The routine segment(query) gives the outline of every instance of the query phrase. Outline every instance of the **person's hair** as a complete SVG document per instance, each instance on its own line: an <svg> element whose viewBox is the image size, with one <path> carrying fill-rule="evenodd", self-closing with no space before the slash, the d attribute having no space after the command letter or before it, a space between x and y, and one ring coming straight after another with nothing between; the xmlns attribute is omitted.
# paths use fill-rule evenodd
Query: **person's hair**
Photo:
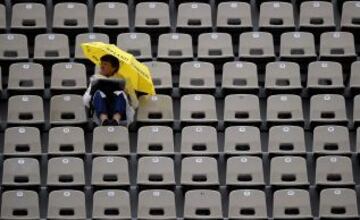
<svg viewBox="0 0 360 220"><path fill-rule="evenodd" d="M119 68L120 64L118 59L115 57L111 55L105 55L103 56L99 59L103 62L109 62L115 70L114 72L117 72Z"/></svg>

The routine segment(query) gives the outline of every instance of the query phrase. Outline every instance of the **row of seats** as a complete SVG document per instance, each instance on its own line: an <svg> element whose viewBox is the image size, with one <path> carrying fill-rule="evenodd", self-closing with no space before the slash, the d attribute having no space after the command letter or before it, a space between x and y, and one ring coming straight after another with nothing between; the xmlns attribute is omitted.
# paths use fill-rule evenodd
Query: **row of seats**
<svg viewBox="0 0 360 220"><path fill-rule="evenodd" d="M175 152L180 152L183 156L196 155L202 155L215 156L222 152L229 156L244 155L260 155L265 152L269 152L272 155L304 155L308 152L320 155L350 155L351 152L360 152L360 127L356 132L356 141L354 148L351 147L350 136L349 131L346 127L329 125L330 126L317 126L312 132L312 137L308 137L305 133L303 127L293 126L274 126L269 129L267 140L267 144L261 142L261 134L259 128L250 126L236 126L225 128L223 144L219 142L216 128L205 126L191 126L183 128L180 137L179 149L175 148L174 133L170 127L162 126L145 126L140 128L137 133L136 150L137 155L142 156L153 156L157 155L166 156L174 156ZM4 145L2 153L5 157L14 156L28 156L39 157L42 153L46 153L51 156L70 155L76 155L80 156L90 151L92 155L97 156L105 155L120 156L129 156L131 151L129 133L128 129L124 127L98 127L94 129L91 146L91 150L86 150L85 138L83 129L76 127L57 127L49 129L48 140L45 144L42 140L45 135L41 135L38 128L30 127L12 127L6 129L4 135ZM311 149L306 148L306 138L311 142ZM40 146L46 146L43 150Z"/></svg>
<svg viewBox="0 0 360 220"><path fill-rule="evenodd" d="M307 88L310 94L323 93L338 93L343 94L346 87L349 87L354 94L360 93L360 76L357 71L360 67L360 61L356 61L352 63L348 86L345 83L348 77L344 73L343 69L340 63L331 61L316 61L309 64L306 76L303 78L298 63L282 61L268 63L265 68L265 78L264 87L268 95L282 93L303 95L303 89ZM157 93L162 94L171 94L174 88L178 85L179 92L184 94L193 93L207 93L214 94L217 86L216 73L214 65L210 62L196 61L190 61L182 63L180 67L178 84L173 79L174 74L170 63L159 61L152 61L143 63L149 67ZM7 87L0 85L0 92L6 88L10 95L19 94L35 94L39 95L44 94L46 73L42 64L29 62L21 62L10 65L8 74ZM254 63L246 62L231 61L224 64L222 69L221 88L224 94L239 93L258 93L260 88L258 69ZM53 65L51 69L50 89L53 94L70 93L81 94L87 89L87 70L84 64L76 63L61 62ZM306 87L302 86L304 78L306 79ZM1 67L0 70L0 84L2 84L1 75Z"/></svg>
<svg viewBox="0 0 360 220"><path fill-rule="evenodd" d="M179 182L175 181L175 162L171 157L157 156L139 158L137 164L137 171L136 184L141 187L174 186L178 184L184 187L210 187L222 184L232 187L249 187L253 186L262 187L268 182L271 186L288 187L308 187L311 183L320 186L336 186L341 187L354 186L356 182L353 173L353 163L349 157L341 156L322 156L317 158L312 168L307 168L308 164L305 158L297 156L280 156L271 158L269 164L269 181L264 177L265 170L263 166L264 161L260 157L250 156L237 156L227 159L225 179L224 183L220 182L218 167L218 162L216 158L203 156L183 158L179 167L181 170ZM135 173L135 169L129 172L128 160L124 157L112 156L96 157L91 162L92 169L89 183L93 186L100 187L122 187L130 185L130 173ZM50 158L47 163L46 187L77 187L86 185L85 166L83 159L70 156ZM16 187L21 188L41 185L40 162L34 158L10 158L3 161L2 187ZM315 171L314 183L310 182L308 170Z"/></svg>
<svg viewBox="0 0 360 220"><path fill-rule="evenodd" d="M266 204L267 197L264 191L256 190L236 190L229 193L228 200L228 212L225 214L225 206L222 201L222 196L219 191L198 189L186 192L184 196L182 214L177 207L178 202L173 191L163 190L146 190L138 193L136 214L138 219L174 219L178 216L182 216L186 219L223 219L224 215L231 219L268 219L270 210ZM92 205L85 205L86 196L84 192L76 190L57 190L49 193L48 198L46 215L48 219L86 219L88 209L92 219L131 219L131 196L127 191L119 190L102 190L92 193ZM276 219L313 219L313 210L309 191L300 189L286 189L275 191L272 195L272 216ZM355 190L340 188L335 189L324 189L319 194L319 207L318 216L323 219L356 219L358 215L357 199ZM39 193L28 190L13 190L2 193L1 218L6 219L21 219L25 216L29 219L40 219Z"/></svg>
<svg viewBox="0 0 360 220"><path fill-rule="evenodd" d="M316 31L322 32L335 30L336 24L332 2L320 1L310 1L301 3L299 18L299 30ZM53 11L52 27L54 31L64 32L70 34L74 31L81 32L86 32L89 28L88 9L86 4L71 2L55 4ZM293 4L286 2L279 2L278 1L261 3L259 14L259 29L277 33L296 29ZM136 5L134 26L137 30L149 32L169 31L171 27L171 20L169 4L161 2L141 2ZM251 30L254 24L250 4L245 2L222 2L217 6L216 27L222 31L247 30ZM180 4L177 11L177 15L176 28L180 31L189 32L210 31L213 25L211 4L193 2ZM133 14L125 3L106 2L96 4L95 8L93 26L95 31L108 32L115 29L120 30L129 30L129 14ZM36 30L39 32L46 32L47 24L45 5L38 3L21 3L12 6L11 30L22 32L26 31L29 32ZM359 27L360 1L349 1L344 4L342 9L341 26L343 30L351 31L358 34ZM0 28L5 30L5 7L1 5L0 9L2 16L0 23Z"/></svg>
<svg viewBox="0 0 360 220"><path fill-rule="evenodd" d="M296 61L300 63L306 63L316 60L319 53L319 59L324 60L331 60L346 63L351 62L356 60L356 50L353 33L347 32L326 32L321 35L320 46L318 53L316 52L313 34L306 32L287 32L281 35L281 42L279 55L281 60L290 61ZM181 62L193 59L197 57L201 60L216 62L222 62L230 60L234 60L234 50L232 40L230 35L226 33L204 33L199 36L199 41L196 56L194 52L191 36L187 34L179 33L167 33L159 36L157 55L158 60L174 62ZM265 62L274 61L276 57L273 40L271 33L265 32L245 32L240 35L238 54L240 59L261 64ZM69 60L70 56L70 49L67 35L61 34L41 34L36 36L33 57L35 61L46 63L52 61L57 61L57 62ZM27 60L31 57L29 50L28 41L26 35L20 34L0 34L0 60L10 62L22 61ZM118 35L117 40L117 45L126 51L132 54L138 59L142 61L147 61L153 59L154 52L151 47L151 40L149 35L145 33L123 33ZM107 36L103 34L81 34L77 36L75 54L75 59L80 60L84 60L85 58L80 46L83 42L99 41L108 42Z"/></svg>

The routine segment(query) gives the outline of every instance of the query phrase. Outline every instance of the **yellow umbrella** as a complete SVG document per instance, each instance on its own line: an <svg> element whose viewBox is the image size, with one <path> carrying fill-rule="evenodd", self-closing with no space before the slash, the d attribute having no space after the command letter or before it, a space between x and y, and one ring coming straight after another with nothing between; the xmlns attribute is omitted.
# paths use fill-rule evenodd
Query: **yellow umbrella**
<svg viewBox="0 0 360 220"><path fill-rule="evenodd" d="M101 42L90 42L81 44L83 51L85 56L89 59L95 64L100 66L100 58L105 55L111 55L119 59L121 65L119 71L115 74L120 78L125 79L128 88L134 89L134 90L146 93L151 95L155 95L155 91L153 83L150 72L147 66L136 60L134 56L122 50L113 44L108 44Z"/></svg>

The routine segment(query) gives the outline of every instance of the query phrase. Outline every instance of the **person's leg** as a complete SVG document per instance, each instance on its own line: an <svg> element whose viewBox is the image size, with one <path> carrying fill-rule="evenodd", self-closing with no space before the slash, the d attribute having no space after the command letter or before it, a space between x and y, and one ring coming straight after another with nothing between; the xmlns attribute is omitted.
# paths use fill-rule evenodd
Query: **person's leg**
<svg viewBox="0 0 360 220"><path fill-rule="evenodd" d="M100 120L102 125L108 121L108 113L107 106L106 95L102 92L98 90L95 93L94 92L92 104L96 115Z"/></svg>
<svg viewBox="0 0 360 220"><path fill-rule="evenodd" d="M126 100L123 93L117 92L118 91L114 92L114 102L113 111L114 109L113 120L115 120L118 124L121 120L125 120L126 118Z"/></svg>

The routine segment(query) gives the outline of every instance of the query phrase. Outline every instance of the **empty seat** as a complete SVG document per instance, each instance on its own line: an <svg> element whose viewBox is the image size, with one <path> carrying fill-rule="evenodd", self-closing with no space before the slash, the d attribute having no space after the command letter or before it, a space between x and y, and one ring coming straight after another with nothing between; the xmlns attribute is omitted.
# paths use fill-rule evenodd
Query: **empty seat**
<svg viewBox="0 0 360 220"><path fill-rule="evenodd" d="M43 100L40 96L32 95L18 95L16 96L9 97L8 104L7 122L9 126L20 125L37 126L41 126L45 123L44 114Z"/></svg>
<svg viewBox="0 0 360 220"><path fill-rule="evenodd" d="M108 126L99 126L94 129L93 132L92 150L92 154L97 155L122 155L126 156L130 154L130 150L129 135L128 128L119 126L114 127Z"/></svg>
<svg viewBox="0 0 360 220"><path fill-rule="evenodd" d="M1 209L1 218L4 219L40 219L40 209L39 196L36 192L28 190L12 190L3 192L2 196Z"/></svg>
<svg viewBox="0 0 360 220"><path fill-rule="evenodd" d="M30 127L12 127L5 130L3 150L3 154L6 156L21 156L21 155L25 156L29 155L30 156L40 156L42 151L41 148L41 141L40 132L38 128Z"/></svg>
<svg viewBox="0 0 360 220"><path fill-rule="evenodd" d="M139 129L137 135L137 154L142 155L174 155L174 136L173 131L171 127L161 126L145 126L140 128Z"/></svg>
<svg viewBox="0 0 360 220"><path fill-rule="evenodd" d="M84 132L82 128L76 127L57 127L55 128L51 128L49 132L48 151L49 155L80 155L85 154L85 141Z"/></svg>
<svg viewBox="0 0 360 220"><path fill-rule="evenodd" d="M56 187L54 186L63 187L70 186L74 187L78 186L82 186L85 184L84 163L82 159L74 157L55 157L57 158L52 158L48 161L47 178L47 185L51 187Z"/></svg>
<svg viewBox="0 0 360 220"><path fill-rule="evenodd" d="M303 157L289 156L278 156L280 157L275 157L271 159L270 170L270 184L277 186L305 186L309 185L308 175L306 161Z"/></svg>
<svg viewBox="0 0 360 220"><path fill-rule="evenodd" d="M275 124L295 124L304 125L304 119L302 101L301 97L297 95L273 95L267 98L267 120L268 126Z"/></svg>
<svg viewBox="0 0 360 220"><path fill-rule="evenodd" d="M255 127L247 126L233 126L225 129L224 152L228 155L252 155L261 154L262 150L261 147L260 132L259 128Z"/></svg>
<svg viewBox="0 0 360 220"><path fill-rule="evenodd" d="M322 219L332 218L339 219L354 219L358 218L359 212L358 214L358 209L357 196L355 191L351 189L339 188L333 189L324 189L320 192L319 207L319 217Z"/></svg>
<svg viewBox="0 0 360 220"><path fill-rule="evenodd" d="M131 218L130 197L129 193L124 190L99 190L94 193L93 198L93 202L92 217L95 219L109 219L116 218L129 219Z"/></svg>
<svg viewBox="0 0 360 220"><path fill-rule="evenodd" d="M266 32L245 32L240 35L240 39L239 54L240 60L245 60L258 63L256 64L261 64L275 60L275 56L273 38L271 34Z"/></svg>
<svg viewBox="0 0 360 220"><path fill-rule="evenodd" d="M360 20L360 15L359 17L360 11L360 3L357 1L345 1L343 5L342 11L341 22L341 28L343 31L347 31L352 32L355 36L355 40L356 38L356 41L359 36Z"/></svg>
<svg viewBox="0 0 360 220"><path fill-rule="evenodd" d="M330 125L332 126L320 126L316 127L313 131L313 142L312 144L314 153L321 154L350 154L350 138L348 128L343 126L336 126Z"/></svg>
<svg viewBox="0 0 360 220"><path fill-rule="evenodd" d="M216 90L215 79L215 68L213 64L208 62L190 61L192 62L186 62L181 64L180 70L179 83L179 88L182 93L212 93Z"/></svg>
<svg viewBox="0 0 360 220"><path fill-rule="evenodd" d="M85 110L85 107L82 102L82 97L79 95L56 95L51 98L50 105L50 121L51 125L57 125L55 126L62 125L82 125L87 123L87 118Z"/></svg>
<svg viewBox="0 0 360 220"><path fill-rule="evenodd" d="M19 3L12 6L11 29L16 32L22 32L31 35L29 36L34 36L35 33L45 32L47 27L46 12L45 5L38 3Z"/></svg>
<svg viewBox="0 0 360 220"><path fill-rule="evenodd" d="M311 93L319 93L324 92L322 93L337 92L342 93L344 89L344 84L342 67L340 63L334 62L328 61L330 62L323 62L317 61L319 62L314 62L310 63L308 68L307 87Z"/></svg>
<svg viewBox="0 0 360 220"><path fill-rule="evenodd" d="M176 213L175 196L174 192L167 190L146 190L139 193L138 200L138 211L137 215L138 219L176 219Z"/></svg>
<svg viewBox="0 0 360 220"><path fill-rule="evenodd" d="M247 186L245 187L254 186L262 186L265 184L264 175L263 163L261 158L252 156L237 156L235 157L231 157L227 160L226 169L226 185L231 186L239 187L240 186Z"/></svg>
<svg viewBox="0 0 360 220"><path fill-rule="evenodd" d="M221 196L220 192L213 190L192 190L185 193L184 210L184 218L187 219L223 219L223 212L222 205Z"/></svg>
<svg viewBox="0 0 360 220"><path fill-rule="evenodd" d="M225 96L224 113L224 120L225 126L242 124L253 125L259 126L261 123L259 98L255 95L237 94L232 95Z"/></svg>
<svg viewBox="0 0 360 220"><path fill-rule="evenodd" d="M360 67L360 62L358 61L354 61L351 66L351 70L349 82L349 86L352 92L352 93L359 94L360 92L360 75L358 71L358 70Z"/></svg>
<svg viewBox="0 0 360 220"><path fill-rule="evenodd" d="M86 217L85 195L84 192L76 190L56 190L49 193L48 199L47 218L50 219L85 219Z"/></svg>
<svg viewBox="0 0 360 220"><path fill-rule="evenodd" d="M350 157L340 156L321 156L316 161L316 165L315 184L323 186L336 186L338 187L351 186L355 184L354 181L352 163Z"/></svg>
<svg viewBox="0 0 360 220"><path fill-rule="evenodd" d="M287 126L275 126L270 128L269 131L268 146L268 150L270 154L281 155L305 155L306 151L306 147L304 129L299 126L291 126L285 125Z"/></svg>
<svg viewBox="0 0 360 220"><path fill-rule="evenodd" d="M210 4L193 2L191 3L181 3L178 7L176 28L178 32L183 32L192 34L202 32L207 32L211 30L212 26L212 19L211 8Z"/></svg>
<svg viewBox="0 0 360 220"><path fill-rule="evenodd" d="M115 157L110 156L106 157L97 157L93 159L92 164L92 169L91 184L96 187L108 187L123 186L127 186L130 184L129 175L129 168L127 159L120 157Z"/></svg>
<svg viewBox="0 0 360 220"><path fill-rule="evenodd" d="M97 42L109 43L109 39L108 35L100 33L82 33L84 34L79 34L76 36L75 43L75 53L74 57L75 59L80 61L84 61L88 60L85 56L81 47L81 45L82 43Z"/></svg>
<svg viewBox="0 0 360 220"><path fill-rule="evenodd" d="M281 35L280 55L280 59L283 60L292 61L297 62L305 67L311 61L316 60L317 56L315 46L314 34L307 32L288 32Z"/></svg>
<svg viewBox="0 0 360 220"><path fill-rule="evenodd" d="M39 160L32 158L11 158L7 159L3 162L3 166L2 185L5 186L15 186L19 187L38 186L40 185L40 169Z"/></svg>
<svg viewBox="0 0 360 220"><path fill-rule="evenodd" d="M171 186L175 185L175 175L174 160L170 158L166 157L158 157L152 156L154 157L142 157L138 160L137 173L137 184L141 186L152 187L158 187Z"/></svg>
<svg viewBox="0 0 360 220"><path fill-rule="evenodd" d="M188 187L198 187L200 186L205 187L215 186L219 185L219 179L217 159L210 157L188 157L181 160L181 185Z"/></svg>
<svg viewBox="0 0 360 220"><path fill-rule="evenodd" d="M179 33L166 33L160 35L158 41L158 45L157 56L159 60L162 60L174 63L174 62L178 62L189 61L193 59L194 55L193 48L192 39L191 35L187 34Z"/></svg>
<svg viewBox="0 0 360 220"><path fill-rule="evenodd" d="M154 96L146 95L145 96L141 96L139 99L139 106L137 114L137 122L141 124L167 124L171 125L174 119L173 104L172 99L170 96L166 95L158 95Z"/></svg>
<svg viewBox="0 0 360 220"><path fill-rule="evenodd" d="M360 120L360 95L356 95L353 99L354 103L353 108L353 121L355 126L357 126L359 124Z"/></svg>
<svg viewBox="0 0 360 220"><path fill-rule="evenodd" d="M274 192L273 199L273 215L274 219L311 219L313 218L309 192L306 190L297 189L291 190L286 189L282 190L278 190Z"/></svg>
<svg viewBox="0 0 360 220"><path fill-rule="evenodd" d="M181 149L180 151L182 155L217 155L219 151L217 133L216 129L214 127L206 126L189 126L183 128L181 134Z"/></svg>
<svg viewBox="0 0 360 220"><path fill-rule="evenodd" d="M183 125L192 124L209 124L216 125L218 121L217 120L216 104L214 96L210 95L194 94L189 95L185 95L181 97L180 106L180 120Z"/></svg>
<svg viewBox="0 0 360 220"><path fill-rule="evenodd" d="M222 33L216 32L218 33L204 33L199 35L198 40L198 48L197 55L200 61L201 60L216 62L223 62L234 59L234 55L232 39L230 34L226 33Z"/></svg>
<svg viewBox="0 0 360 220"><path fill-rule="evenodd" d="M299 64L291 62L271 62L266 65L265 80L265 87L267 94L290 93L300 94L302 90L300 70Z"/></svg>
<svg viewBox="0 0 360 220"><path fill-rule="evenodd" d="M173 88L172 75L172 68L170 64L166 62L152 61L150 62L144 62L144 64L148 67L150 72L151 72L151 75L156 92L162 94L171 94Z"/></svg>
<svg viewBox="0 0 360 220"><path fill-rule="evenodd" d="M118 35L117 40L117 46L131 54L136 58L142 61L151 60L152 58L152 53L150 36L148 34L144 33L123 33Z"/></svg>
<svg viewBox="0 0 360 220"><path fill-rule="evenodd" d="M12 94L37 94L42 95L45 86L43 66L39 64L35 63L15 63L10 66L9 70L8 87L8 91Z"/></svg>
<svg viewBox="0 0 360 220"><path fill-rule="evenodd" d="M322 34L321 33L320 46L320 60L331 60L335 61L340 62L344 65L356 60L356 54L354 37L352 33L346 32L327 32ZM342 66L345 67L347 66Z"/></svg>
<svg viewBox="0 0 360 220"><path fill-rule="evenodd" d="M360 152L360 129L359 126L356 130L356 153Z"/></svg>
<svg viewBox="0 0 360 220"><path fill-rule="evenodd" d="M22 34L0 34L0 61L5 62L15 62L26 61L29 57L28 41L26 36Z"/></svg>
<svg viewBox="0 0 360 220"><path fill-rule="evenodd" d="M69 58L70 54L69 49L69 45L68 36L63 34L40 34L35 37L34 58L36 61L44 63L48 63L52 61L57 61L55 62L63 61L67 61Z"/></svg>
<svg viewBox="0 0 360 220"><path fill-rule="evenodd" d="M334 11L333 6L331 2L323 1L306 1L301 3L300 10L300 15L299 26L301 31L307 31L311 32L315 35L315 39L319 39L318 38L322 32L330 31L335 30Z"/></svg>
<svg viewBox="0 0 360 220"><path fill-rule="evenodd" d="M76 63L57 63L52 66L51 75L50 87L52 94L71 93L81 94L85 91L87 87L87 83L86 68L84 64Z"/></svg>
<svg viewBox="0 0 360 220"><path fill-rule="evenodd" d="M5 32L6 26L6 9L4 4L0 4L0 30L1 34L3 32Z"/></svg>
<svg viewBox="0 0 360 220"><path fill-rule="evenodd" d="M222 79L222 83L221 87L226 96L226 94L237 93L257 93L259 89L258 80L257 70L257 66L253 63L247 62L231 61L233 62L228 62L223 65Z"/></svg>
<svg viewBox="0 0 360 220"><path fill-rule="evenodd" d="M218 31L230 32L235 34L239 32L250 31L253 27L251 11L251 7L249 3L243 2L219 2L217 9L217 13L216 26Z"/></svg>
<svg viewBox="0 0 360 220"><path fill-rule="evenodd" d="M335 123L340 124L347 124L347 117L346 113L345 100L343 96L339 95L329 94L323 95L315 95L311 97L310 104L310 121L311 125Z"/></svg>
<svg viewBox="0 0 360 220"><path fill-rule="evenodd" d="M250 219L248 218L257 219L267 219L268 216L267 211L266 196L264 192L259 190L235 190L229 193L229 201L228 218L232 220L235 219Z"/></svg>
<svg viewBox="0 0 360 220"><path fill-rule="evenodd" d="M170 13L169 6L167 3L159 2L141 2L136 5L135 12L135 29L139 31L151 31L157 33L164 31L168 31L170 28Z"/></svg>

